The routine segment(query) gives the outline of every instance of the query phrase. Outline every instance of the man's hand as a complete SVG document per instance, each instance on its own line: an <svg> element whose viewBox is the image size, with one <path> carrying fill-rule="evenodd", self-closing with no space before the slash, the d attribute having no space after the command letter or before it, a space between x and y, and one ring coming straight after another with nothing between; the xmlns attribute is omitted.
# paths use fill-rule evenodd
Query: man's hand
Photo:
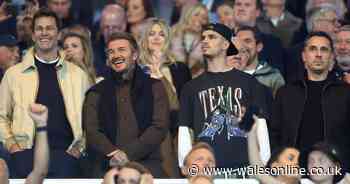
<svg viewBox="0 0 350 184"><path fill-rule="evenodd" d="M23 148L22 150L18 144L13 144L10 148L9 153L12 154L18 152L23 151Z"/></svg>
<svg viewBox="0 0 350 184"><path fill-rule="evenodd" d="M116 150L106 156L110 157L110 161L109 163L111 167L121 166L127 163L128 162L129 162L128 158L126 154L126 153L121 150L118 149Z"/></svg>
<svg viewBox="0 0 350 184"><path fill-rule="evenodd" d="M146 174L142 174L141 177L140 184L153 184L154 183L153 180L153 176L151 174L147 173Z"/></svg>
<svg viewBox="0 0 350 184"><path fill-rule="evenodd" d="M73 147L65 152L69 153L68 154L76 158L77 159L79 159L81 155L81 152L79 151L80 150L74 147Z"/></svg>
<svg viewBox="0 0 350 184"><path fill-rule="evenodd" d="M114 184L116 183L114 178L119 174L119 170L117 168L113 168L111 169L106 173L104 177L103 182L102 184Z"/></svg>
<svg viewBox="0 0 350 184"><path fill-rule="evenodd" d="M33 120L37 128L38 127L43 127L47 126L48 112L48 110L46 106L39 104L31 104L29 107L29 115Z"/></svg>

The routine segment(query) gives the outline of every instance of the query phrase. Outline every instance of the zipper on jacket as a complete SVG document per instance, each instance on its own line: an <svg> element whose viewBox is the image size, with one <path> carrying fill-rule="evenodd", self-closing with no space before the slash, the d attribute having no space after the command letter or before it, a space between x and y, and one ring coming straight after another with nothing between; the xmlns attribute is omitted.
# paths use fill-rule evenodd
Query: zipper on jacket
<svg viewBox="0 0 350 184"><path fill-rule="evenodd" d="M308 93L308 91L307 86L305 81L303 80L302 82L304 87L305 95L303 106L302 109L303 107L302 113L301 111L301 115L298 121L296 122L298 122L296 137L295 135L293 146L295 146L296 148L297 141L299 134L301 123L303 116L304 112L307 99Z"/></svg>
<svg viewBox="0 0 350 184"><path fill-rule="evenodd" d="M69 124L71 128L73 136L73 143L74 141L76 137L75 137L76 135L75 134L73 124L72 126L73 121L71 121L70 117L67 111L68 111L65 98L62 88L62 86L59 74L59 70L56 69L56 73L59 86L62 96L64 104L65 110L66 115L69 122Z"/></svg>
<svg viewBox="0 0 350 184"><path fill-rule="evenodd" d="M331 85L331 82L327 82L329 83L326 83L322 90L321 97L321 106L322 110L323 124L323 130L324 136L323 134L323 139L326 139L327 135L326 137L327 133L326 135L326 117L324 105L324 94L327 87Z"/></svg>

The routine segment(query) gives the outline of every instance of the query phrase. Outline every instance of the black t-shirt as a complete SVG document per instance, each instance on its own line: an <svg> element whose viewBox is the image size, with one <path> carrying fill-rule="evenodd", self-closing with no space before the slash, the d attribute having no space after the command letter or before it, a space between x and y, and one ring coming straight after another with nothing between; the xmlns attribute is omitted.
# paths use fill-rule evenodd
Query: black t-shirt
<svg viewBox="0 0 350 184"><path fill-rule="evenodd" d="M66 111L64 101L57 77L56 63L49 64L43 63L35 59L35 64L38 70L39 78L39 85L36 102L47 106L49 111L48 122L48 137L50 148L51 149L66 150L73 141L73 133L66 115Z"/></svg>
<svg viewBox="0 0 350 184"><path fill-rule="evenodd" d="M179 116L180 126L186 126L194 129L195 142L202 141L209 143L213 147L218 167L226 167L235 168L248 165L247 136L244 130L240 129L237 125L237 117L242 111L242 107L248 107L248 105L256 105L264 109L265 104L261 104L263 93L258 89L259 84L254 77L236 70L232 70L227 72L217 73L207 72L197 78L190 81L185 85L182 91L180 101L181 106Z"/></svg>
<svg viewBox="0 0 350 184"><path fill-rule="evenodd" d="M307 81L307 95L301 124L299 128L299 132L297 144L298 149L303 153L307 152L307 151L312 145L316 143L324 140L324 122L322 108L322 92L323 88L326 83L326 79L325 81Z"/></svg>

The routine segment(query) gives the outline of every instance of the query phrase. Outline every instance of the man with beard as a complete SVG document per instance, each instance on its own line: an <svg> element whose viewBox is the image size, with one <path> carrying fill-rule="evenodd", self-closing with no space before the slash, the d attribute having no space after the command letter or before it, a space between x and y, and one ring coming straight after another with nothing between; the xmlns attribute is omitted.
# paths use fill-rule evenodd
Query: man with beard
<svg viewBox="0 0 350 184"><path fill-rule="evenodd" d="M142 70L136 63L138 59L139 52L136 40L130 34L118 32L111 35L107 41L107 61L110 68L111 75L90 89L87 94L83 109L83 121L86 129L88 146L92 149L97 152L96 164L96 168L104 171L95 171L97 175L105 173L109 166L120 166L124 164L128 161L136 161L144 165L156 177L164 177L162 167L162 159L160 153L160 146L168 131L169 121L169 104L166 92L161 81L156 80L145 74Z"/></svg>
<svg viewBox="0 0 350 184"><path fill-rule="evenodd" d="M11 155L11 162L10 166L13 177L25 178L33 168L33 152L35 133L34 123L27 113L27 107L34 102L45 105L50 110L50 114L47 127L50 150L50 160L49 177L60 178L70 178L78 176L78 160L85 148L84 138L83 134L80 114L84 98L84 94L89 87L89 82L86 73L77 66L64 60L64 53L60 51L58 46L59 20L55 13L46 9L41 9L33 16L32 36L34 43L34 48L30 48L20 63L7 69L0 86L0 95L2 98L0 102L0 134L1 140Z"/></svg>
<svg viewBox="0 0 350 184"><path fill-rule="evenodd" d="M232 33L230 29L222 24L211 24L206 27L202 33L202 48L204 56L207 60L208 64L207 72L188 82L184 87L181 94L179 119L180 123L179 132L179 163L184 163L180 160L185 157L189 150L184 147L192 137L188 136L186 139L183 135L188 135L189 128L193 129L195 142L203 141L213 147L217 160L217 167L238 168L248 165L247 140L246 130L242 127L245 123L240 123L246 108L252 105L260 107L262 114L266 114L266 104L263 100L261 90L261 86L254 77L234 69L227 61L227 55L234 55L238 53L237 50L231 41Z"/></svg>
<svg viewBox="0 0 350 184"><path fill-rule="evenodd" d="M338 67L344 72L343 80L348 83L350 84L350 73L349 75L350 69L350 25L346 25L346 26L341 27L334 37L336 37L335 44L335 51L337 63Z"/></svg>

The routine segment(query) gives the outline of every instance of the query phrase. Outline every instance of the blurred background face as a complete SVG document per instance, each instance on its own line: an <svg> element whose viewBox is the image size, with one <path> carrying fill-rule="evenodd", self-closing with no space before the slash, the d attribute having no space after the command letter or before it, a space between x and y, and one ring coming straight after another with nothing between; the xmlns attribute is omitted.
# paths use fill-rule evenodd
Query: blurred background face
<svg viewBox="0 0 350 184"><path fill-rule="evenodd" d="M228 64L238 70L243 71L247 66L249 58L249 54L247 49L243 47L241 48L239 48L236 46L239 51L238 55L228 56L227 59Z"/></svg>
<svg viewBox="0 0 350 184"><path fill-rule="evenodd" d="M276 17L280 17L282 15L284 8L284 6L283 1L285 0L266 0L265 4L264 4L266 12L268 17L272 17L272 18Z"/></svg>
<svg viewBox="0 0 350 184"><path fill-rule="evenodd" d="M141 22L141 21L145 19L146 15L145 6L144 8L143 0L129 0L127 4L127 17L128 23L132 24Z"/></svg>
<svg viewBox="0 0 350 184"><path fill-rule="evenodd" d="M336 166L335 163L330 160L327 156L327 155L319 151L314 151L310 153L308 157L308 169L310 170L313 168L323 168L324 171L330 170L328 169ZM333 175L327 175L325 172L324 174L314 175L310 175L311 179L316 182L319 183L321 183L325 181L333 178Z"/></svg>
<svg viewBox="0 0 350 184"><path fill-rule="evenodd" d="M260 12L257 8L256 4L256 0L236 0L233 7L234 11L234 14L235 22L244 25L250 25L253 23L255 23L256 19L260 14Z"/></svg>
<svg viewBox="0 0 350 184"><path fill-rule="evenodd" d="M14 47L0 46L0 64L1 68L5 69L19 62L20 58L19 50L16 46Z"/></svg>
<svg viewBox="0 0 350 184"><path fill-rule="evenodd" d="M187 167L189 168L192 166L196 165L201 173L205 167L215 167L215 160L214 156L209 150L201 148L202 149L198 149L192 152L187 161Z"/></svg>
<svg viewBox="0 0 350 184"><path fill-rule="evenodd" d="M312 5L315 7L316 7L324 3L329 3L333 1L331 0L309 0L312 1Z"/></svg>
<svg viewBox="0 0 350 184"><path fill-rule="evenodd" d="M123 15L122 17L123 13L107 13L101 17L101 30L103 34L105 42L106 41L107 41L109 37L112 33L119 32L124 32L126 29L126 23L124 18Z"/></svg>
<svg viewBox="0 0 350 184"><path fill-rule="evenodd" d="M200 8L194 12L188 23L190 25L188 25L191 30L198 33L201 32L203 26L207 24L208 24L208 12L206 8Z"/></svg>
<svg viewBox="0 0 350 184"><path fill-rule="evenodd" d="M233 8L227 5L222 5L218 7L217 12L219 19L220 23L221 23L231 28L233 28L234 21L234 17Z"/></svg>
<svg viewBox="0 0 350 184"><path fill-rule="evenodd" d="M336 56L338 64L344 71L349 71L350 69L350 31L341 31L336 34L335 49Z"/></svg>
<svg viewBox="0 0 350 184"><path fill-rule="evenodd" d="M67 18L69 16L69 12L71 5L71 0L48 0L47 4L49 9L55 12L58 16L58 17L63 18Z"/></svg>
<svg viewBox="0 0 350 184"><path fill-rule="evenodd" d="M332 38L337 31L340 25L338 21L337 16L335 11L327 11L329 12L325 12L324 16L321 17L315 20L313 26L313 31L322 31L328 33Z"/></svg>
<svg viewBox="0 0 350 184"><path fill-rule="evenodd" d="M67 61L83 62L83 57L85 53L84 54L83 46L81 42L80 38L76 37L68 37L64 40L63 47L63 48L66 54L66 58L69 60Z"/></svg>
<svg viewBox="0 0 350 184"><path fill-rule="evenodd" d="M248 30L244 31L240 31L237 33L237 37L239 41L242 45L242 46L246 48L249 56L247 65L249 65L253 62L254 62L258 55L258 51L259 53L261 49L259 46L259 45L256 40L253 32Z"/></svg>
<svg viewBox="0 0 350 184"><path fill-rule="evenodd" d="M139 184L141 176L141 175L137 170L129 168L124 168L120 170L117 182L117 184Z"/></svg>
<svg viewBox="0 0 350 184"><path fill-rule="evenodd" d="M162 27L158 24L154 24L151 29L151 30L148 35L148 44L149 50L154 51L159 51L164 47L165 39L165 33L162 29Z"/></svg>

